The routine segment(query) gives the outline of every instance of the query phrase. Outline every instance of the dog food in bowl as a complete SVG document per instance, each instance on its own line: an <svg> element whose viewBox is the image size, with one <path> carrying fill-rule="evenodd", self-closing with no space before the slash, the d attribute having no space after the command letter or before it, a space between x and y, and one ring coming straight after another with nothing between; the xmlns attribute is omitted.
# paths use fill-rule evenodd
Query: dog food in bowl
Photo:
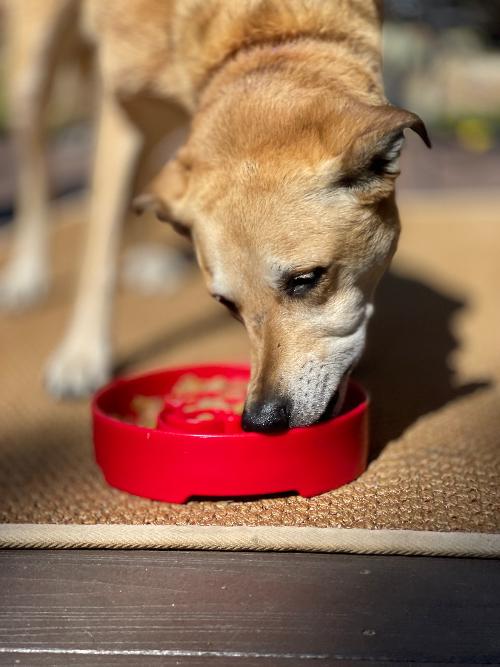
<svg viewBox="0 0 500 667"><path fill-rule="evenodd" d="M130 415L124 415L123 418L142 427L155 428L161 413L165 413L162 423L177 414L176 424L182 416L192 424L196 421L213 421L218 414L225 414L228 418L232 415L241 417L244 405L247 384L246 380L237 378L228 378L218 374L208 378L201 378L192 373L186 373L180 377L165 396L148 396L140 395L134 396L130 404ZM119 414L114 416L122 418Z"/></svg>

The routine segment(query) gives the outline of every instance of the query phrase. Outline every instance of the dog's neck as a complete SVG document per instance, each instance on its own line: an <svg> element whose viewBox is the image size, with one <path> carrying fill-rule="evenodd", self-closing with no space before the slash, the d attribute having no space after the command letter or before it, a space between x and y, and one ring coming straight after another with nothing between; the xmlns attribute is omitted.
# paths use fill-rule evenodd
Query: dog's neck
<svg viewBox="0 0 500 667"><path fill-rule="evenodd" d="M186 2L171 31L177 36L170 46L170 60L172 64L165 84L190 112L195 112L201 100L218 82L222 85L235 76L239 76L246 67L259 67L288 55L293 60L292 53L303 55L312 64L322 51L325 57L320 69L343 78L342 67L350 71L354 79L350 86L357 85L357 77L372 79L361 84L361 89L374 85L380 87L381 11L381 0L347 0L340 2L311 2L307 0L268 0L255 2L212 3Z"/></svg>
<svg viewBox="0 0 500 667"><path fill-rule="evenodd" d="M379 104L384 102L380 51L368 44L352 40L348 42L332 40L327 36L302 35L288 39L283 37L244 46L228 55L218 64L206 72L206 76L200 83L197 95L198 101L197 106L200 111L222 95L255 87L267 88L287 84L300 92L310 91L331 92L337 95L346 94L368 104Z"/></svg>
<svg viewBox="0 0 500 667"><path fill-rule="evenodd" d="M297 146L296 156L301 155L300 146L301 137L311 131L324 136L321 141L328 144L329 154L334 155L341 151L352 134L360 132L368 114L360 113L360 107L375 107L386 103L383 91L379 57L368 49L355 51L341 44L322 38L301 37L290 41L264 44L243 49L224 62L214 71L201 91L193 121L193 143L197 157L208 162L221 160L237 155L247 157L263 157L267 148L272 151L291 142Z"/></svg>

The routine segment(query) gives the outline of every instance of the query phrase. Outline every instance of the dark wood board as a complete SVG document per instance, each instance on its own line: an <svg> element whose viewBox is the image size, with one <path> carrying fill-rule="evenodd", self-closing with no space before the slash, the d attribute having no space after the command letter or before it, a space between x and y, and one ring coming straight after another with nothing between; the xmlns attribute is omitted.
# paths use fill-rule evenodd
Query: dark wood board
<svg viewBox="0 0 500 667"><path fill-rule="evenodd" d="M156 551L17 551L0 551L0 665L116 665L148 664L205 666L304 665L396 665L500 664L500 564L495 560L291 553L248 553ZM17 649L35 651L28 653L9 652Z"/></svg>

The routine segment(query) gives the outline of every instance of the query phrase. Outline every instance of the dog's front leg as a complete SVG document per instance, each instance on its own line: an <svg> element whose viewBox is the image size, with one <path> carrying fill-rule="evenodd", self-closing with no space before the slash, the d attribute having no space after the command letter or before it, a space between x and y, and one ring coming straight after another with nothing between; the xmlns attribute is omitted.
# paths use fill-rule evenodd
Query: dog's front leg
<svg viewBox="0 0 500 667"><path fill-rule="evenodd" d="M36 301L46 293L48 286L49 274L47 220L48 222L48 194L43 125L45 108L54 72L54 47L70 8L68 0L52 0L48 2L18 2L14 1L5 4L5 16L6 24L5 37L7 117L17 161L16 214L12 232L13 237L11 254L0 275L0 307L8 309L22 308Z"/></svg>
<svg viewBox="0 0 500 667"><path fill-rule="evenodd" d="M140 136L112 94L103 93L102 105L98 127L95 163L91 185L90 220L87 243L74 311L68 328L62 342L49 361L46 371L46 383L50 392L58 397L86 395L99 386L109 377L111 364L110 325L119 240L137 155L141 144Z"/></svg>

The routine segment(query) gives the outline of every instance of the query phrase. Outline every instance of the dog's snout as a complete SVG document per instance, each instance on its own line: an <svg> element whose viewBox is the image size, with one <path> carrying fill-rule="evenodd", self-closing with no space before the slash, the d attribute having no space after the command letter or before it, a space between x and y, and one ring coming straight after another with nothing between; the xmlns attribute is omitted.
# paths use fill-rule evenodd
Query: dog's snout
<svg viewBox="0 0 500 667"><path fill-rule="evenodd" d="M253 431L265 433L275 433L287 429L289 425L289 418L288 401L283 399L273 398L274 399L259 401L245 406L242 418L242 426L245 431Z"/></svg>

